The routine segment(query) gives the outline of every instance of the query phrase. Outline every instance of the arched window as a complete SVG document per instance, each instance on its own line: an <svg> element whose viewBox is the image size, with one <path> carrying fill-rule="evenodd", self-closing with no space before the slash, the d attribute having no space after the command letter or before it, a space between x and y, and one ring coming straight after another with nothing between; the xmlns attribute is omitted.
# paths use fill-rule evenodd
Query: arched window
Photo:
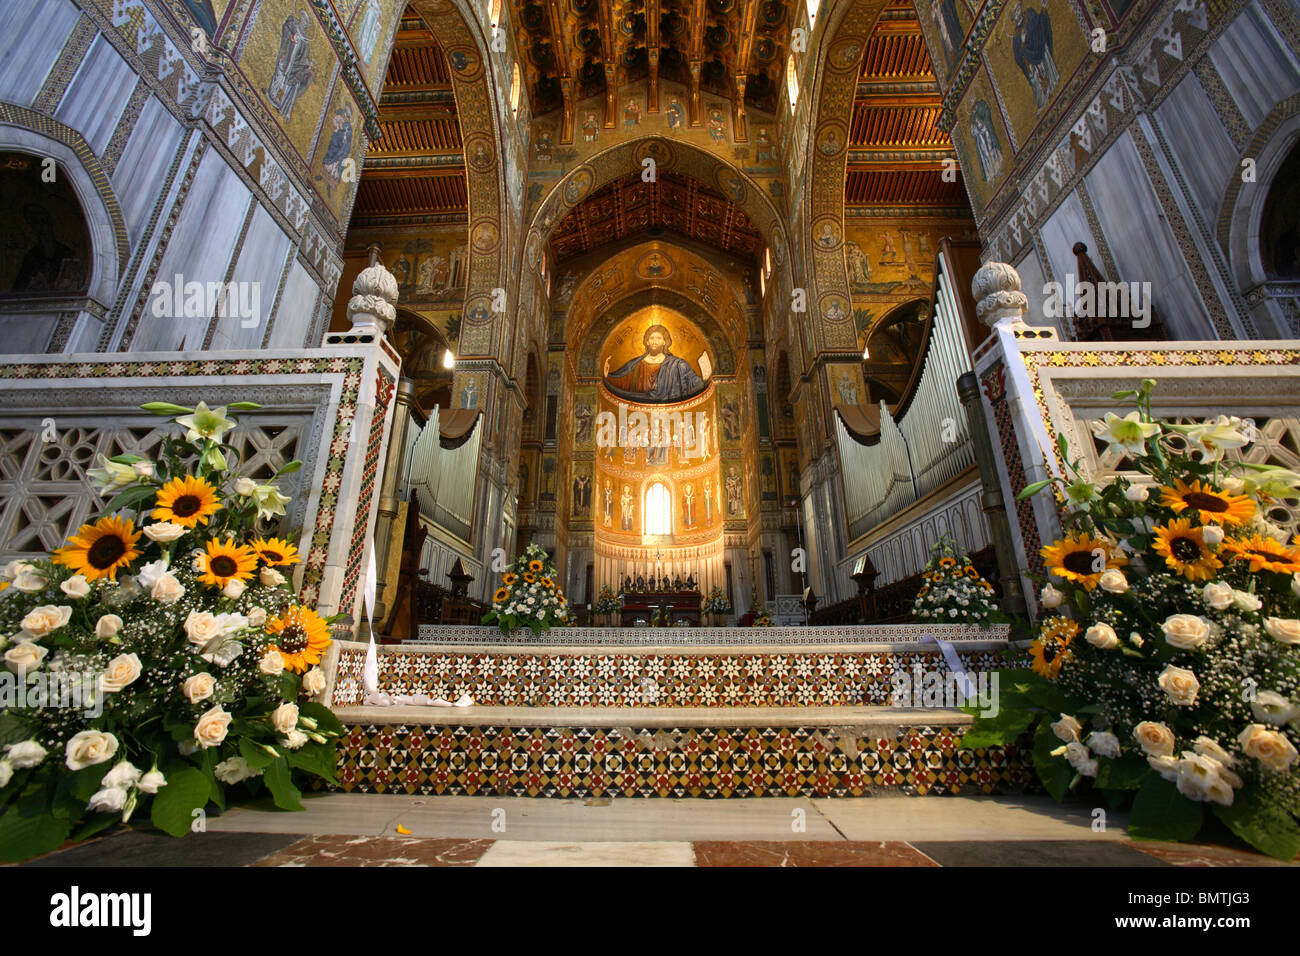
<svg viewBox="0 0 1300 956"><path fill-rule="evenodd" d="M786 70L787 85L790 105L793 111L797 100L799 90L795 57L793 53L788 56Z"/></svg>
<svg viewBox="0 0 1300 956"><path fill-rule="evenodd" d="M646 489L643 513L644 517L645 533L649 535L672 535L672 500L668 487L660 482L655 482Z"/></svg>
<svg viewBox="0 0 1300 956"><path fill-rule="evenodd" d="M806 2L810 23L814 22L820 4L820 0L806 0Z"/></svg>
<svg viewBox="0 0 1300 956"><path fill-rule="evenodd" d="M518 63L515 63L513 67L510 92L510 105L512 112L517 113L521 94L521 75Z"/></svg>
<svg viewBox="0 0 1300 956"><path fill-rule="evenodd" d="M494 29L498 26L501 10L501 0L489 0L488 6L490 23Z"/></svg>

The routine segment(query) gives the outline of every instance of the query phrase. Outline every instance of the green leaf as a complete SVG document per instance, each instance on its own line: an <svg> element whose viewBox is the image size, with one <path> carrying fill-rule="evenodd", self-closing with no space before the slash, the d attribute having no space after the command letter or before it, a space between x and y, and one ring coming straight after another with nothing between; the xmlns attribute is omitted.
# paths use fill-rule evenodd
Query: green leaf
<svg viewBox="0 0 1300 956"><path fill-rule="evenodd" d="M1135 390L1122 390L1114 393L1111 395L1112 400L1121 401L1136 397L1139 393Z"/></svg>
<svg viewBox="0 0 1300 956"><path fill-rule="evenodd" d="M285 465L276 472L273 478L278 478L296 472L301 469L303 462L295 459Z"/></svg>
<svg viewBox="0 0 1300 956"><path fill-rule="evenodd" d="M1053 483L1054 479L1045 479L1028 484L1017 496L1017 500L1024 500L1037 493L1049 485Z"/></svg>
<svg viewBox="0 0 1300 956"><path fill-rule="evenodd" d="M155 494L155 488L151 485L135 485L122 492L112 499L103 509L106 514L115 512L125 507L131 506Z"/></svg>
<svg viewBox="0 0 1300 956"><path fill-rule="evenodd" d="M291 766L321 778L332 784L336 782L334 771L337 765L337 756L333 745L308 744L296 751L288 751L286 756Z"/></svg>
<svg viewBox="0 0 1300 956"><path fill-rule="evenodd" d="M1293 861L1300 852L1300 825L1285 808L1260 798L1256 790L1244 790L1237 793L1232 806L1214 805L1213 812L1240 838L1265 854L1287 862Z"/></svg>
<svg viewBox="0 0 1300 956"><path fill-rule="evenodd" d="M28 739L33 735L29 724L14 713L7 711L0 711L0 746L17 743Z"/></svg>
<svg viewBox="0 0 1300 956"><path fill-rule="evenodd" d="M1051 751L1062 745L1052 731L1048 721L1042 721L1034 736L1033 760L1036 771L1045 788L1058 803L1062 801L1075 774L1073 768L1061 757L1052 756Z"/></svg>
<svg viewBox="0 0 1300 956"><path fill-rule="evenodd" d="M55 815L50 812L42 796L38 795L24 800L7 811L0 819L0 862L21 862L54 850L63 844L72 828L72 821L64 817Z"/></svg>
<svg viewBox="0 0 1300 956"><path fill-rule="evenodd" d="M1114 759L1098 758L1099 770L1096 780L1097 787L1109 790L1135 790L1140 788L1153 771L1147 761L1141 757L1130 755Z"/></svg>
<svg viewBox="0 0 1300 956"><path fill-rule="evenodd" d="M283 756L270 763L264 772L263 777L271 793L276 806L285 810L303 810L300 800L301 792L292 784L291 773L288 761Z"/></svg>
<svg viewBox="0 0 1300 956"><path fill-rule="evenodd" d="M141 408L154 414L171 416L192 413L194 409L181 406L166 402L151 402L140 405Z"/></svg>
<svg viewBox="0 0 1300 956"><path fill-rule="evenodd" d="M1135 839L1159 841L1182 841L1192 839L1201 828L1203 821L1203 805L1180 794L1174 784L1154 774L1138 788L1130 814L1129 835Z"/></svg>
<svg viewBox="0 0 1300 956"><path fill-rule="evenodd" d="M240 754L245 760L250 768L254 770L261 770L268 766L277 758L273 756L255 741L247 737L240 737L239 742Z"/></svg>
<svg viewBox="0 0 1300 956"><path fill-rule="evenodd" d="M122 454L107 459L114 463L131 465L145 460L140 456L129 454Z"/></svg>
<svg viewBox="0 0 1300 956"><path fill-rule="evenodd" d="M1015 742L1029 727L1037 716L1035 712L1025 709L1009 707L1004 699L998 712L994 717L977 719L962 739L961 746L974 749L983 749L993 746L1004 746Z"/></svg>
<svg viewBox="0 0 1300 956"><path fill-rule="evenodd" d="M62 778L59 788L59 792L66 793L84 805L100 788L101 781L111 768L110 763L106 762L98 765L84 768Z"/></svg>
<svg viewBox="0 0 1300 956"><path fill-rule="evenodd" d="M241 402L230 403L226 406L228 410L244 411L251 410L255 410L264 407L257 403L249 401L239 401Z"/></svg>
<svg viewBox="0 0 1300 956"><path fill-rule="evenodd" d="M96 813L81 823L72 833L69 839L73 842L82 842L121 821L121 813Z"/></svg>
<svg viewBox="0 0 1300 956"><path fill-rule="evenodd" d="M312 701L300 705L299 711L300 717L308 717L316 720L318 729L323 732L336 734L342 737L346 732L344 726L335 714L322 704Z"/></svg>
<svg viewBox="0 0 1300 956"><path fill-rule="evenodd" d="M190 767L166 773L167 783L154 798L151 811L151 819L155 826L175 837L181 837L190 831L194 817L193 811L205 807L210 795L209 779L200 769Z"/></svg>

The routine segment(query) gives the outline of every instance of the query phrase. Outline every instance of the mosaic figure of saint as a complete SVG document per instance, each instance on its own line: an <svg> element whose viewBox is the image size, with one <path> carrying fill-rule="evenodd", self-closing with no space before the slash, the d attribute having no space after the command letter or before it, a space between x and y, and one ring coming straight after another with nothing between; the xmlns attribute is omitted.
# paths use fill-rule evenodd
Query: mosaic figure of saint
<svg viewBox="0 0 1300 956"><path fill-rule="evenodd" d="M666 112L668 127L670 131L682 128L683 111L678 99L674 97L670 99Z"/></svg>
<svg viewBox="0 0 1300 956"><path fill-rule="evenodd" d="M987 101L981 99L974 105L970 121L970 132L975 144L981 175L986 183L992 183L999 173L1003 160L1003 153L993 124L992 111Z"/></svg>
<svg viewBox="0 0 1300 956"><path fill-rule="evenodd" d="M332 197L332 189L340 184L345 163L349 158L352 150L353 132L350 106L344 105L336 110L332 121L333 130L322 161L327 194Z"/></svg>
<svg viewBox="0 0 1300 956"><path fill-rule="evenodd" d="M695 522L694 515L694 507L696 494L692 484L688 483L685 487L683 493L683 510L685 526L689 528L694 526Z"/></svg>
<svg viewBox="0 0 1300 956"><path fill-rule="evenodd" d="M315 76L310 47L311 17L307 10L300 10L296 17L292 15L286 18L282 26L281 40L272 79L265 92L270 102L280 113L287 122L291 120L295 104Z"/></svg>
<svg viewBox="0 0 1300 956"><path fill-rule="evenodd" d="M713 141L725 141L726 135L725 123L721 109L714 107L709 110L709 120L708 125L710 136Z"/></svg>
<svg viewBox="0 0 1300 956"><path fill-rule="evenodd" d="M1059 75L1054 61L1052 31L1050 15L1045 7L1041 10L1025 9L1020 1L1012 9L1011 15L1015 30L1013 37L1013 55L1016 63L1024 75L1032 90L1036 107L1042 110L1059 81Z"/></svg>
<svg viewBox="0 0 1300 956"><path fill-rule="evenodd" d="M376 0L367 0L357 33L357 46L362 62L369 65L378 41L380 13Z"/></svg>
<svg viewBox="0 0 1300 956"><path fill-rule="evenodd" d="M647 403L662 403L678 401L691 397L702 390L712 370L706 353L699 358L703 376L696 373L686 361L671 354L672 336L666 327L657 324L649 327L643 335L644 353L610 373L611 358L607 356L603 370L606 386L617 396L632 401Z"/></svg>
<svg viewBox="0 0 1300 956"><path fill-rule="evenodd" d="M621 527L623 531L630 531L634 530L634 501L630 491L630 486L625 483L620 501L621 509Z"/></svg>
<svg viewBox="0 0 1300 956"><path fill-rule="evenodd" d="M594 113L588 113L582 125L584 141L589 142L595 142L598 132L598 124Z"/></svg>
<svg viewBox="0 0 1300 956"><path fill-rule="evenodd" d="M605 527L612 527L613 501L613 493L611 480L606 478L604 487L603 506L603 523Z"/></svg>
<svg viewBox="0 0 1300 956"><path fill-rule="evenodd" d="M627 103L624 109L624 123L625 129L633 129L639 125L642 113L641 107L636 100L630 98Z"/></svg>

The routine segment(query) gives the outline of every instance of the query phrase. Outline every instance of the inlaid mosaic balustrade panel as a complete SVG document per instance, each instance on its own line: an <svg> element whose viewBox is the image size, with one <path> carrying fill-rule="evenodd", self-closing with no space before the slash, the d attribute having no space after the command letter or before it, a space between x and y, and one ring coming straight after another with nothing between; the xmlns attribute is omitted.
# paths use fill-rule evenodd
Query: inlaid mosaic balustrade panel
<svg viewBox="0 0 1300 956"><path fill-rule="evenodd" d="M350 792L577 798L610 796L732 798L772 796L832 797L861 796L884 790L917 795L1018 793L1036 786L1030 751L1013 746L974 750L959 746L962 728L919 725L869 734L846 728L784 727L651 729L440 726L356 724L341 743L338 776L340 789Z"/></svg>
<svg viewBox="0 0 1300 956"><path fill-rule="evenodd" d="M379 664L380 691L394 695L425 694L454 701L466 693L480 706L515 707L854 707L891 704L897 674L906 674L915 682L917 666L921 675L934 674L951 684L950 674L941 654L916 651L887 652L795 651L708 653L594 651L578 653L517 652L512 649L498 652L442 651L380 654ZM363 704L362 674L365 650L353 646L340 650L332 700L336 708ZM999 668L1000 656L993 651L965 651L958 655L963 667L973 676Z"/></svg>

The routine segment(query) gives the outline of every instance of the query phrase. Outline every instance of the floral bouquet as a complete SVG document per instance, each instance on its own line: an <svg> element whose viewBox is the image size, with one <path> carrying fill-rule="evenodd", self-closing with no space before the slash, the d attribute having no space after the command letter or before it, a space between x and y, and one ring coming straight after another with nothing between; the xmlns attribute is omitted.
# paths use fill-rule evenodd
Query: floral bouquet
<svg viewBox="0 0 1300 956"><path fill-rule="evenodd" d="M1246 843L1288 861L1300 852L1300 765L1300 619L1300 547L1268 520L1269 509L1300 495L1300 476L1284 469L1227 459L1226 453L1249 445L1251 426L1227 415L1196 425L1153 420L1150 379L1113 397L1137 407L1122 417L1109 413L1093 427L1097 437L1128 458L1143 478L1135 483L1122 476L1100 488L1080 476L1077 462L1067 463L1068 476L1028 486L1022 498L1054 483L1064 508L1065 537L1042 550L1050 576L1039 598L1048 611L1031 646L1032 669L1003 674L1000 714L976 721L963 745L978 747L1010 742L1034 727L1034 763L1045 786L1059 801L1071 788L1095 787L1112 807L1129 807L1131 836L1177 841L1195 837L1210 812ZM1066 443L1060 442L1061 459L1068 462Z"/></svg>
<svg viewBox="0 0 1300 956"><path fill-rule="evenodd" d="M0 639L6 671L0 671L0 685L10 691L0 721L0 860L18 861L55 849L67 839L80 840L146 810L157 827L177 837L188 832L209 802L225 807L226 787L243 781L254 793L264 784L280 808L301 809L294 769L332 782L340 723L325 706L302 699L322 692L326 681L317 665L329 641L327 621L297 602L283 573L300 559L292 543L258 532L262 522L283 514L287 501L272 480L260 483L230 470L223 436L237 424L230 411L260 407L246 402L215 409L154 403L142 407L175 419L185 430L184 438L167 438L156 463L131 455L104 458L88 472L104 493L117 492L98 520L85 525L48 559L10 562L0 600ZM297 470L294 461L274 477Z"/></svg>
<svg viewBox="0 0 1300 956"><path fill-rule="evenodd" d="M993 586L981 576L951 536L944 535L932 548L930 559L922 575L924 582L918 592L913 605L914 618L921 622L977 624L985 628L1005 618L995 604Z"/></svg>
<svg viewBox="0 0 1300 956"><path fill-rule="evenodd" d="M733 607L719 586L714 585L711 590L702 607L703 612L707 614L729 615L733 613Z"/></svg>
<svg viewBox="0 0 1300 956"><path fill-rule="evenodd" d="M529 627L536 635L555 626L567 626L571 621L570 608L556 580L557 574L546 552L536 544L530 543L522 555L517 558L510 570L503 574L500 585L494 594L491 608L482 619L483 624L497 623L504 634L508 634L520 627Z"/></svg>
<svg viewBox="0 0 1300 956"><path fill-rule="evenodd" d="M618 613L621 606L618 598L613 591L609 584L602 586L597 599L592 608L593 613L603 615L609 615Z"/></svg>

